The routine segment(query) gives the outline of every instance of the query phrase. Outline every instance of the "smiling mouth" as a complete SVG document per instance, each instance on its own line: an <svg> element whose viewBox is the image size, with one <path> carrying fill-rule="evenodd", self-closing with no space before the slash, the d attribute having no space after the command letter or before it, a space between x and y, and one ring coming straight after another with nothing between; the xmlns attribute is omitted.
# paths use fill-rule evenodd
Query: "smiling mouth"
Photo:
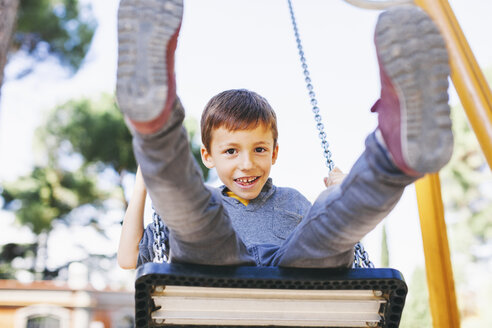
<svg viewBox="0 0 492 328"><path fill-rule="evenodd" d="M256 176L254 177L245 177L234 179L235 182L243 186L248 186L254 184L260 177L261 176Z"/></svg>

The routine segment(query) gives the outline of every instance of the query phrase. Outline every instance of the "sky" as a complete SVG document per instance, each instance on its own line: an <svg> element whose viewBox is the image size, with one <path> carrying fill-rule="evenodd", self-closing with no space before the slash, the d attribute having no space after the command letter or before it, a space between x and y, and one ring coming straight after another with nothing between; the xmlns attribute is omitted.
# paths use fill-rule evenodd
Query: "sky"
<svg viewBox="0 0 492 328"><path fill-rule="evenodd" d="M300 65L286 0L187 0L176 56L177 89L188 115L198 119L204 106L210 97L225 89L244 88L253 90L266 97L276 111L278 118L280 151L278 160L272 169L271 177L276 185L297 188L312 202L323 189L323 178L327 173ZM372 40L374 28L379 12L354 7L340 0L294 0L293 4L309 69L336 166L347 172L363 150L365 136L376 128L377 117L369 111L379 94L379 82L377 62ZM81 70L70 79L53 61L38 65L34 73L21 80L12 79L20 64L28 59L20 58L6 67L6 79L2 89L0 108L0 180L12 180L25 173L40 159L32 149L33 131L50 109L73 98L96 97L103 92L114 93L116 72L116 20L117 0L82 0L91 5L99 25L86 60ZM424 263L414 187L409 186L395 209L385 221L388 227L391 264L409 278L415 265ZM492 45L490 41L492 1L474 0L450 0L452 6L479 64L483 67L492 67ZM0 243L29 238L28 233L15 225L11 214L0 211ZM60 244L69 244L74 237L72 232L59 228L50 245L51 259L64 258ZM372 258L378 266L381 229L377 228L363 241ZM98 246L106 253L115 253L119 229L112 222L120 221L120 217L106 218L112 239ZM451 87L451 105L460 102ZM81 241L88 236L79 232Z"/></svg>

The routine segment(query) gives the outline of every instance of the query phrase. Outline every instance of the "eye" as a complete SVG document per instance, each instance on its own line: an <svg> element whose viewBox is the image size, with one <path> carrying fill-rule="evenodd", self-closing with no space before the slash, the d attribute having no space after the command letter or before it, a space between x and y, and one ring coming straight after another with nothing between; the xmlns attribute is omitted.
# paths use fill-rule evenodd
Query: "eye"
<svg viewBox="0 0 492 328"><path fill-rule="evenodd" d="M229 155L234 155L236 153L236 149L231 148L229 149L228 149L224 152Z"/></svg>
<svg viewBox="0 0 492 328"><path fill-rule="evenodd" d="M266 151L267 150L263 147L256 147L255 150L255 152L261 153Z"/></svg>

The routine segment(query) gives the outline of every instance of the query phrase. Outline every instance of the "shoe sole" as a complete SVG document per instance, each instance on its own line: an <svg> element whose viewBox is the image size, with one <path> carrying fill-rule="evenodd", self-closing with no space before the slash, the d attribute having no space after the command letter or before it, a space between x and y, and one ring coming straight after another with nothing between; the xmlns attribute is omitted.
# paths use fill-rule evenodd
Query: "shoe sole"
<svg viewBox="0 0 492 328"><path fill-rule="evenodd" d="M445 42L433 21L419 8L410 6L392 8L381 15L376 27L375 40L379 59L386 73L397 91L400 104L402 154L407 165L418 173L436 172L449 161L452 154L453 144L453 137L451 128L450 109L448 102L448 78L450 70Z"/></svg>
<svg viewBox="0 0 492 328"><path fill-rule="evenodd" d="M183 10L183 0L173 0L161 1L155 0L121 0L118 11L118 62L116 91L117 99L120 109L131 121L144 122L150 121L159 116L165 107L168 90L168 71L166 53L168 45L179 29Z"/></svg>

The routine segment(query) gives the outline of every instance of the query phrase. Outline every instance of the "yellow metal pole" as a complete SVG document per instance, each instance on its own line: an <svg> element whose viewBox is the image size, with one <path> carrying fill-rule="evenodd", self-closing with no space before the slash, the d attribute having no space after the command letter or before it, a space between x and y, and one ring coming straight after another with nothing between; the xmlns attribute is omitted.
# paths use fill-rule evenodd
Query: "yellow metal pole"
<svg viewBox="0 0 492 328"><path fill-rule="evenodd" d="M444 219L444 212L441 194L439 174L429 174L415 183L417 193L417 197L422 235L423 240L429 296L429 300L433 323L433 327L438 328L460 328L459 314L456 300L456 296L445 222Z"/></svg>
<svg viewBox="0 0 492 328"><path fill-rule="evenodd" d="M448 49L450 55L451 77L458 94L489 165L492 169L492 93L480 69L465 37L447 0L415 0L415 3L423 8L433 19L439 27L447 43Z"/></svg>

